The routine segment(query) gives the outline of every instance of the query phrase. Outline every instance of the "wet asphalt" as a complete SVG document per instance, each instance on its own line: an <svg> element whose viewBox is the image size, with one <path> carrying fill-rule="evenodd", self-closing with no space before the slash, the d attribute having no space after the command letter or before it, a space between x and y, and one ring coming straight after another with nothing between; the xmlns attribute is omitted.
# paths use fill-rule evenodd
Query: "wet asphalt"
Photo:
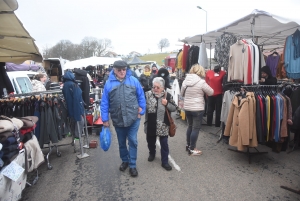
<svg viewBox="0 0 300 201"><path fill-rule="evenodd" d="M142 119L138 135L138 152L137 167L139 174L137 178L132 178L127 170L123 172L119 171L120 162L118 146L115 130L111 128L113 135L111 147L106 153L99 147L84 150L90 156L81 160L76 157L79 153L78 142L76 142L77 153L74 153L74 148L71 144L71 137L67 137L59 143L68 145L59 147L61 157L56 156L55 151L49 156L52 170L48 170L46 162L39 167L39 179L35 185L26 187L23 192L21 201L70 201L127 200L194 200L209 201L213 200L248 201L258 200L275 201L293 201L300 200L300 195L286 190L280 187L281 185L300 190L300 148L289 154L287 152L275 153L268 147L264 145L258 145L257 150L269 152L263 155L256 155L251 157L251 165L247 155L227 150L230 146L223 142L217 143L219 136L219 128L210 127L203 125L197 142L197 148L204 152L201 156L189 156L185 150L185 140L186 122L180 119L175 120L178 127L176 136L168 139L170 152L169 161L174 170L167 171L161 167L159 146L157 146L157 154L154 162L147 162L148 150L145 135L143 131ZM30 183L34 178L35 174L31 173L27 175ZM98 140L99 136L93 133L88 138ZM42 151L47 154L47 148ZM178 117L173 113L174 118Z"/></svg>

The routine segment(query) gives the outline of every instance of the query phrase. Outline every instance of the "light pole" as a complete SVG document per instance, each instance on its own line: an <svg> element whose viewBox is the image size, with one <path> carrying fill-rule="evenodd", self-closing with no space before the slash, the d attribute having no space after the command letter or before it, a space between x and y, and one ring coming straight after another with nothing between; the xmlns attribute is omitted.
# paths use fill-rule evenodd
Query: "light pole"
<svg viewBox="0 0 300 201"><path fill-rule="evenodd" d="M206 15L206 33L207 31L207 11L202 8L203 7L197 6L198 9L205 11Z"/></svg>

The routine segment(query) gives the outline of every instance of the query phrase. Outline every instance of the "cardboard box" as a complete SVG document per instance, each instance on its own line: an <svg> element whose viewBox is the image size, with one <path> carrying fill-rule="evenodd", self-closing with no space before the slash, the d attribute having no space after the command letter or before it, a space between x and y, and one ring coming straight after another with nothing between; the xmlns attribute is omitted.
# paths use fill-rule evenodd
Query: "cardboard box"
<svg viewBox="0 0 300 201"><path fill-rule="evenodd" d="M59 80L58 81L58 76L51 76L50 78L51 82L58 82Z"/></svg>

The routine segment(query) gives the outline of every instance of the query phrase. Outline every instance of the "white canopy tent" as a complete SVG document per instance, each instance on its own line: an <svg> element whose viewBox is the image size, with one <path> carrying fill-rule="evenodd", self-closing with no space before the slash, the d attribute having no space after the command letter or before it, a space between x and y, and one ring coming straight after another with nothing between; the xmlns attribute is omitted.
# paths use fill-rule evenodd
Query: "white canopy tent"
<svg viewBox="0 0 300 201"><path fill-rule="evenodd" d="M109 65L114 63L115 61L120 60L121 60L121 58L103 57L89 57L91 58L87 58L78 60L71 61L66 63L65 62L64 69L69 69L80 68L90 66L105 65Z"/></svg>
<svg viewBox="0 0 300 201"><path fill-rule="evenodd" d="M235 35L239 35L245 38L252 38L255 43L262 46L265 49L271 50L275 48L283 47L286 37L294 33L296 29L300 27L300 20L294 20L288 19L269 13L265 11L257 10L253 10L252 13L225 26L215 30L202 34L196 35L191 37L187 37L180 41L190 44L198 44L205 41L207 48L214 48L216 39L224 33L231 33Z"/></svg>
<svg viewBox="0 0 300 201"><path fill-rule="evenodd" d="M18 9L18 4L16 0L0 0L0 62L5 62L22 63L26 60L32 60L40 62L42 61L42 57L37 47L34 42L34 40L29 34L15 14L14 11Z"/></svg>

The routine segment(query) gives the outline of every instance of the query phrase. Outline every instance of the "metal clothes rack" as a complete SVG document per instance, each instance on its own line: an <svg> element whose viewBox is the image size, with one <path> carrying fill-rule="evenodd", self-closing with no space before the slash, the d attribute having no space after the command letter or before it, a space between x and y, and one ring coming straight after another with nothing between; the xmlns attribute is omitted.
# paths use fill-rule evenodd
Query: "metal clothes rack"
<svg viewBox="0 0 300 201"><path fill-rule="evenodd" d="M74 139L73 138L71 143L56 145L57 144L48 143L46 147L40 149L48 149L48 151L46 155L45 154L45 158L47 162L47 166L48 170L51 170L53 168L50 162L49 157L53 150L54 147L56 149L56 153L57 157L61 157L61 152L59 152L58 147L62 146L73 145L73 143ZM53 94L62 94L62 90L50 90L46 91L34 92L29 93L17 94L8 95L2 98L7 99L17 97L28 97L38 95L41 97L44 95Z"/></svg>

